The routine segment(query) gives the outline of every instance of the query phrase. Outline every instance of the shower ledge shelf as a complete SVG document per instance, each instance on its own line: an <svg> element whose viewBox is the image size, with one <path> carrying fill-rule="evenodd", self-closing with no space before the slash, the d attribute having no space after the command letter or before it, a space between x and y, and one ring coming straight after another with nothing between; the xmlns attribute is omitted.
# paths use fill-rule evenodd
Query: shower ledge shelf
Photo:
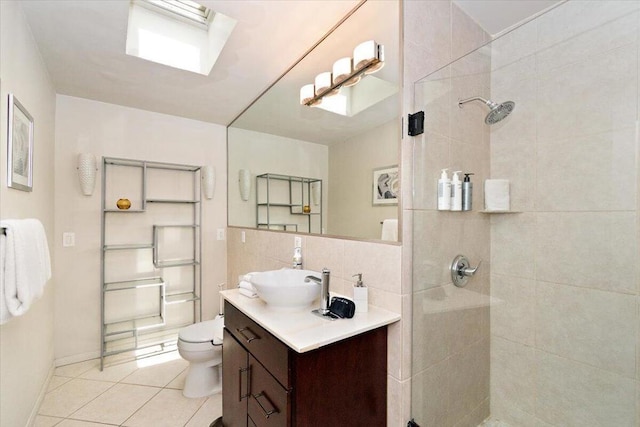
<svg viewBox="0 0 640 427"><path fill-rule="evenodd" d="M481 210L480 213L487 214L513 214L522 213L522 211L504 210Z"/></svg>

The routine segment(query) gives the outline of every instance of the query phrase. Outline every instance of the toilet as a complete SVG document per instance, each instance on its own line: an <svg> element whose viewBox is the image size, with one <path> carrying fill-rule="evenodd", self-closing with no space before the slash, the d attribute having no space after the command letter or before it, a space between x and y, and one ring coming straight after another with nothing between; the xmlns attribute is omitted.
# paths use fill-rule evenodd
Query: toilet
<svg viewBox="0 0 640 427"><path fill-rule="evenodd" d="M218 315L214 320L199 322L180 329L177 346L180 356L190 363L183 391L184 396L190 398L205 397L220 392L222 388L221 373L224 318Z"/></svg>

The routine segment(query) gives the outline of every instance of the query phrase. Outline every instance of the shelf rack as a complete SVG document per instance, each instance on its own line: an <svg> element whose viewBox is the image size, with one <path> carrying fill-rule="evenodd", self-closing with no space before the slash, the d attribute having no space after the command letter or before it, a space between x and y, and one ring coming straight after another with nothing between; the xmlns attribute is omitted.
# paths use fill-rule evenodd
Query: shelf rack
<svg viewBox="0 0 640 427"><path fill-rule="evenodd" d="M323 227L322 179L286 175L270 173L256 175L256 228L270 229L310 233L315 232L321 234ZM317 185L317 204L312 204L312 192ZM311 207L311 212L304 213L303 209L305 205ZM277 188L280 183L285 187Z"/></svg>
<svg viewBox="0 0 640 427"><path fill-rule="evenodd" d="M202 239L200 223L202 216L200 181L200 166L187 165L118 158L103 157L102 168L101 275L101 371L106 357L134 350L153 349L145 354L174 350L179 328L199 321L202 317L201 295L202 291L202 274L200 266ZM107 208L108 178L117 174L118 168L126 168L139 178L139 193L131 209L126 210L114 209L111 200ZM137 298L150 298L140 292L153 292L153 288L158 288L157 301L147 301L146 304L159 307L155 313L144 312L107 321L107 313L115 307L109 307L106 295L120 295L124 292L134 293L133 304ZM174 242L167 242L158 235L159 231L170 227L191 229L192 245L187 243L189 253L185 259L160 259L163 248L171 246ZM149 172L155 170L162 174L188 174L174 176L185 178L193 191L184 191L181 186L178 194L173 194L169 197L148 197L150 182ZM133 265L144 264L149 271L143 278L140 271L127 271L126 263L115 272L107 261L108 254L119 255L129 258L128 251L133 253L131 258L137 260ZM152 241L107 243L108 238L112 238L118 230L120 239L129 238L126 227L130 226L149 230ZM190 281L181 284L181 290L171 290L169 282L164 279L168 269L176 267L188 268ZM186 211L178 215L179 224L155 224L157 215L164 213L174 219L175 213L167 214L167 205L182 205ZM187 306L189 321L182 318L172 319L166 307L189 303L193 305L192 309ZM128 181L127 194L132 193L131 187L137 183ZM110 280L113 275L124 276L124 280ZM138 214L131 216L119 217L122 214ZM136 312L137 306L130 307L132 312Z"/></svg>

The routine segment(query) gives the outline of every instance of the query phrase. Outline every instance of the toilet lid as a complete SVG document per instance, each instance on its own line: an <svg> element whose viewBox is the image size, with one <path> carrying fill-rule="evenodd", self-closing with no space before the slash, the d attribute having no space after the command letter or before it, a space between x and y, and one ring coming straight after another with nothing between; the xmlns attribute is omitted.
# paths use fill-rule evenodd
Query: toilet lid
<svg viewBox="0 0 640 427"><path fill-rule="evenodd" d="M186 342L196 343L209 342L213 340L215 345L222 344L224 322L222 317L217 317L216 319L207 321L199 322L180 329L179 334L179 339Z"/></svg>

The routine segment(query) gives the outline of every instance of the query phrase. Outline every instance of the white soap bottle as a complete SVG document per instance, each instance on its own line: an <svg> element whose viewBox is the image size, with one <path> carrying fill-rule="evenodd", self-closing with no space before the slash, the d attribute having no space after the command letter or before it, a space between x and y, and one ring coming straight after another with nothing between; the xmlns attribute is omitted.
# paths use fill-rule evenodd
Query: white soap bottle
<svg viewBox="0 0 640 427"><path fill-rule="evenodd" d="M353 277L358 277L357 283L353 287L353 292L355 307L355 312L368 312L368 289L364 285L362 279L362 273L359 273L352 276Z"/></svg>
<svg viewBox="0 0 640 427"><path fill-rule="evenodd" d="M451 181L448 177L447 172L447 168L444 169L442 169L441 176L438 182L438 197L437 206L438 210L451 210Z"/></svg>
<svg viewBox="0 0 640 427"><path fill-rule="evenodd" d="M462 211L462 183L458 175L462 171L455 171L452 178L451 183L451 211Z"/></svg>

